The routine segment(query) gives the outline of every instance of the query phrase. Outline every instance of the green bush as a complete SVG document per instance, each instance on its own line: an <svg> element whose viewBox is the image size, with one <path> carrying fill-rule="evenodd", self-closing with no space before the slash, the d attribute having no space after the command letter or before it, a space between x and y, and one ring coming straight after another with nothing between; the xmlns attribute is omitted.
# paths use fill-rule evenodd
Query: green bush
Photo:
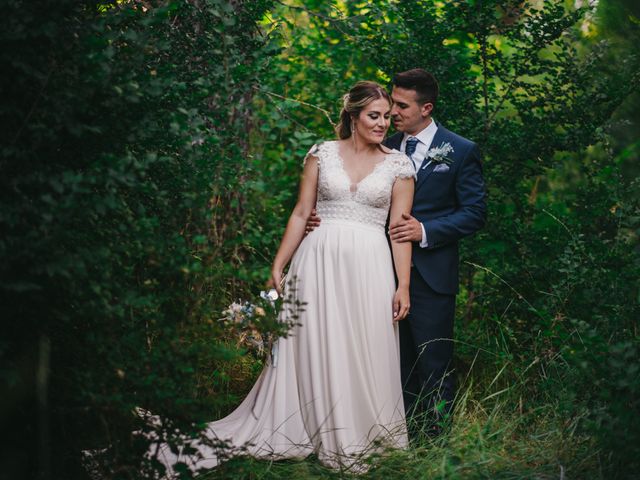
<svg viewBox="0 0 640 480"><path fill-rule="evenodd" d="M58 478L80 475L80 450L112 444L112 463L127 466L133 405L168 414L185 429L197 416L227 408L227 398L211 394L224 387L215 366L238 356L238 350L223 343L224 333L216 319L233 298L249 295L249 287L230 275L252 254L243 244L244 186L249 176L247 127L251 118L250 104L254 89L273 50L257 27L270 1L235 2L178 0L174 1L120 1L4 2L2 62L7 70L2 77L2 195L0 257L0 295L6 334L0 344L3 393L3 430L17 432L13 449L3 452L3 466L10 475L43 473Z"/></svg>

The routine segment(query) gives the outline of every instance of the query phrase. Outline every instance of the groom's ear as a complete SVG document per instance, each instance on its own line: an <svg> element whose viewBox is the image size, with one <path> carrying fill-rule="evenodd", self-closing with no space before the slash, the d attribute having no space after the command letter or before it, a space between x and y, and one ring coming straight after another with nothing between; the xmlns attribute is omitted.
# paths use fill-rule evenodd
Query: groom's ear
<svg viewBox="0 0 640 480"><path fill-rule="evenodd" d="M434 105L430 102L426 102L421 105L421 116L425 118L431 115Z"/></svg>

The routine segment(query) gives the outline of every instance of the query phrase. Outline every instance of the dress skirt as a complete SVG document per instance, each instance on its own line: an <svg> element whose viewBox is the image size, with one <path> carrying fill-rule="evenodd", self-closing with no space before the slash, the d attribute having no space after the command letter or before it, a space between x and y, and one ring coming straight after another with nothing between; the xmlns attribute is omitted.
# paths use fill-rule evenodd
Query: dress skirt
<svg viewBox="0 0 640 480"><path fill-rule="evenodd" d="M314 453L322 463L333 468L350 468L358 472L363 457L388 447L401 448L407 446L407 440L400 374L397 325L393 321L392 305L395 285L390 249L382 227L348 220L323 219L321 225L304 238L292 259L288 273L284 297L293 297L304 304L297 323L287 338L278 339L278 358L275 365L267 364L253 388L238 408L225 418L208 424L205 435L213 441L223 440L254 457L271 459L302 458ZM200 455L176 455L161 447L159 458L169 468L176 461L186 462L193 469L215 467L221 459L220 451L200 443L193 443Z"/></svg>

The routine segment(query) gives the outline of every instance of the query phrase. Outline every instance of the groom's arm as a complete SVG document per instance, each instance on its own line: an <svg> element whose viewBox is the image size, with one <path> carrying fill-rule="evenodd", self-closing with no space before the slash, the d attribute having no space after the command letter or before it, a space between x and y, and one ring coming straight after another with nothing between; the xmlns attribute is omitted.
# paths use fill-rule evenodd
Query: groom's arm
<svg viewBox="0 0 640 480"><path fill-rule="evenodd" d="M484 226L486 219L486 193L482 170L480 153L478 147L474 144L463 158L456 181L455 190L457 202L459 206L457 210L451 214L423 222L426 235L427 249L433 249L457 241L476 232Z"/></svg>

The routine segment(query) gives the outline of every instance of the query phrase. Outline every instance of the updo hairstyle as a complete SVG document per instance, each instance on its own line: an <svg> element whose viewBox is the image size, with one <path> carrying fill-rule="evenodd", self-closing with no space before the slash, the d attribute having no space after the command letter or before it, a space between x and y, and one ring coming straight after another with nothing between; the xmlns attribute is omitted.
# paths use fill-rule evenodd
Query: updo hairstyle
<svg viewBox="0 0 640 480"><path fill-rule="evenodd" d="M359 81L351 88L349 92L343 96L343 107L340 114L340 120L336 128L336 133L340 139L346 139L352 136L352 119L358 117L361 111L370 103L375 100L385 98L391 105L392 101L390 95L383 87L376 83L371 81Z"/></svg>

